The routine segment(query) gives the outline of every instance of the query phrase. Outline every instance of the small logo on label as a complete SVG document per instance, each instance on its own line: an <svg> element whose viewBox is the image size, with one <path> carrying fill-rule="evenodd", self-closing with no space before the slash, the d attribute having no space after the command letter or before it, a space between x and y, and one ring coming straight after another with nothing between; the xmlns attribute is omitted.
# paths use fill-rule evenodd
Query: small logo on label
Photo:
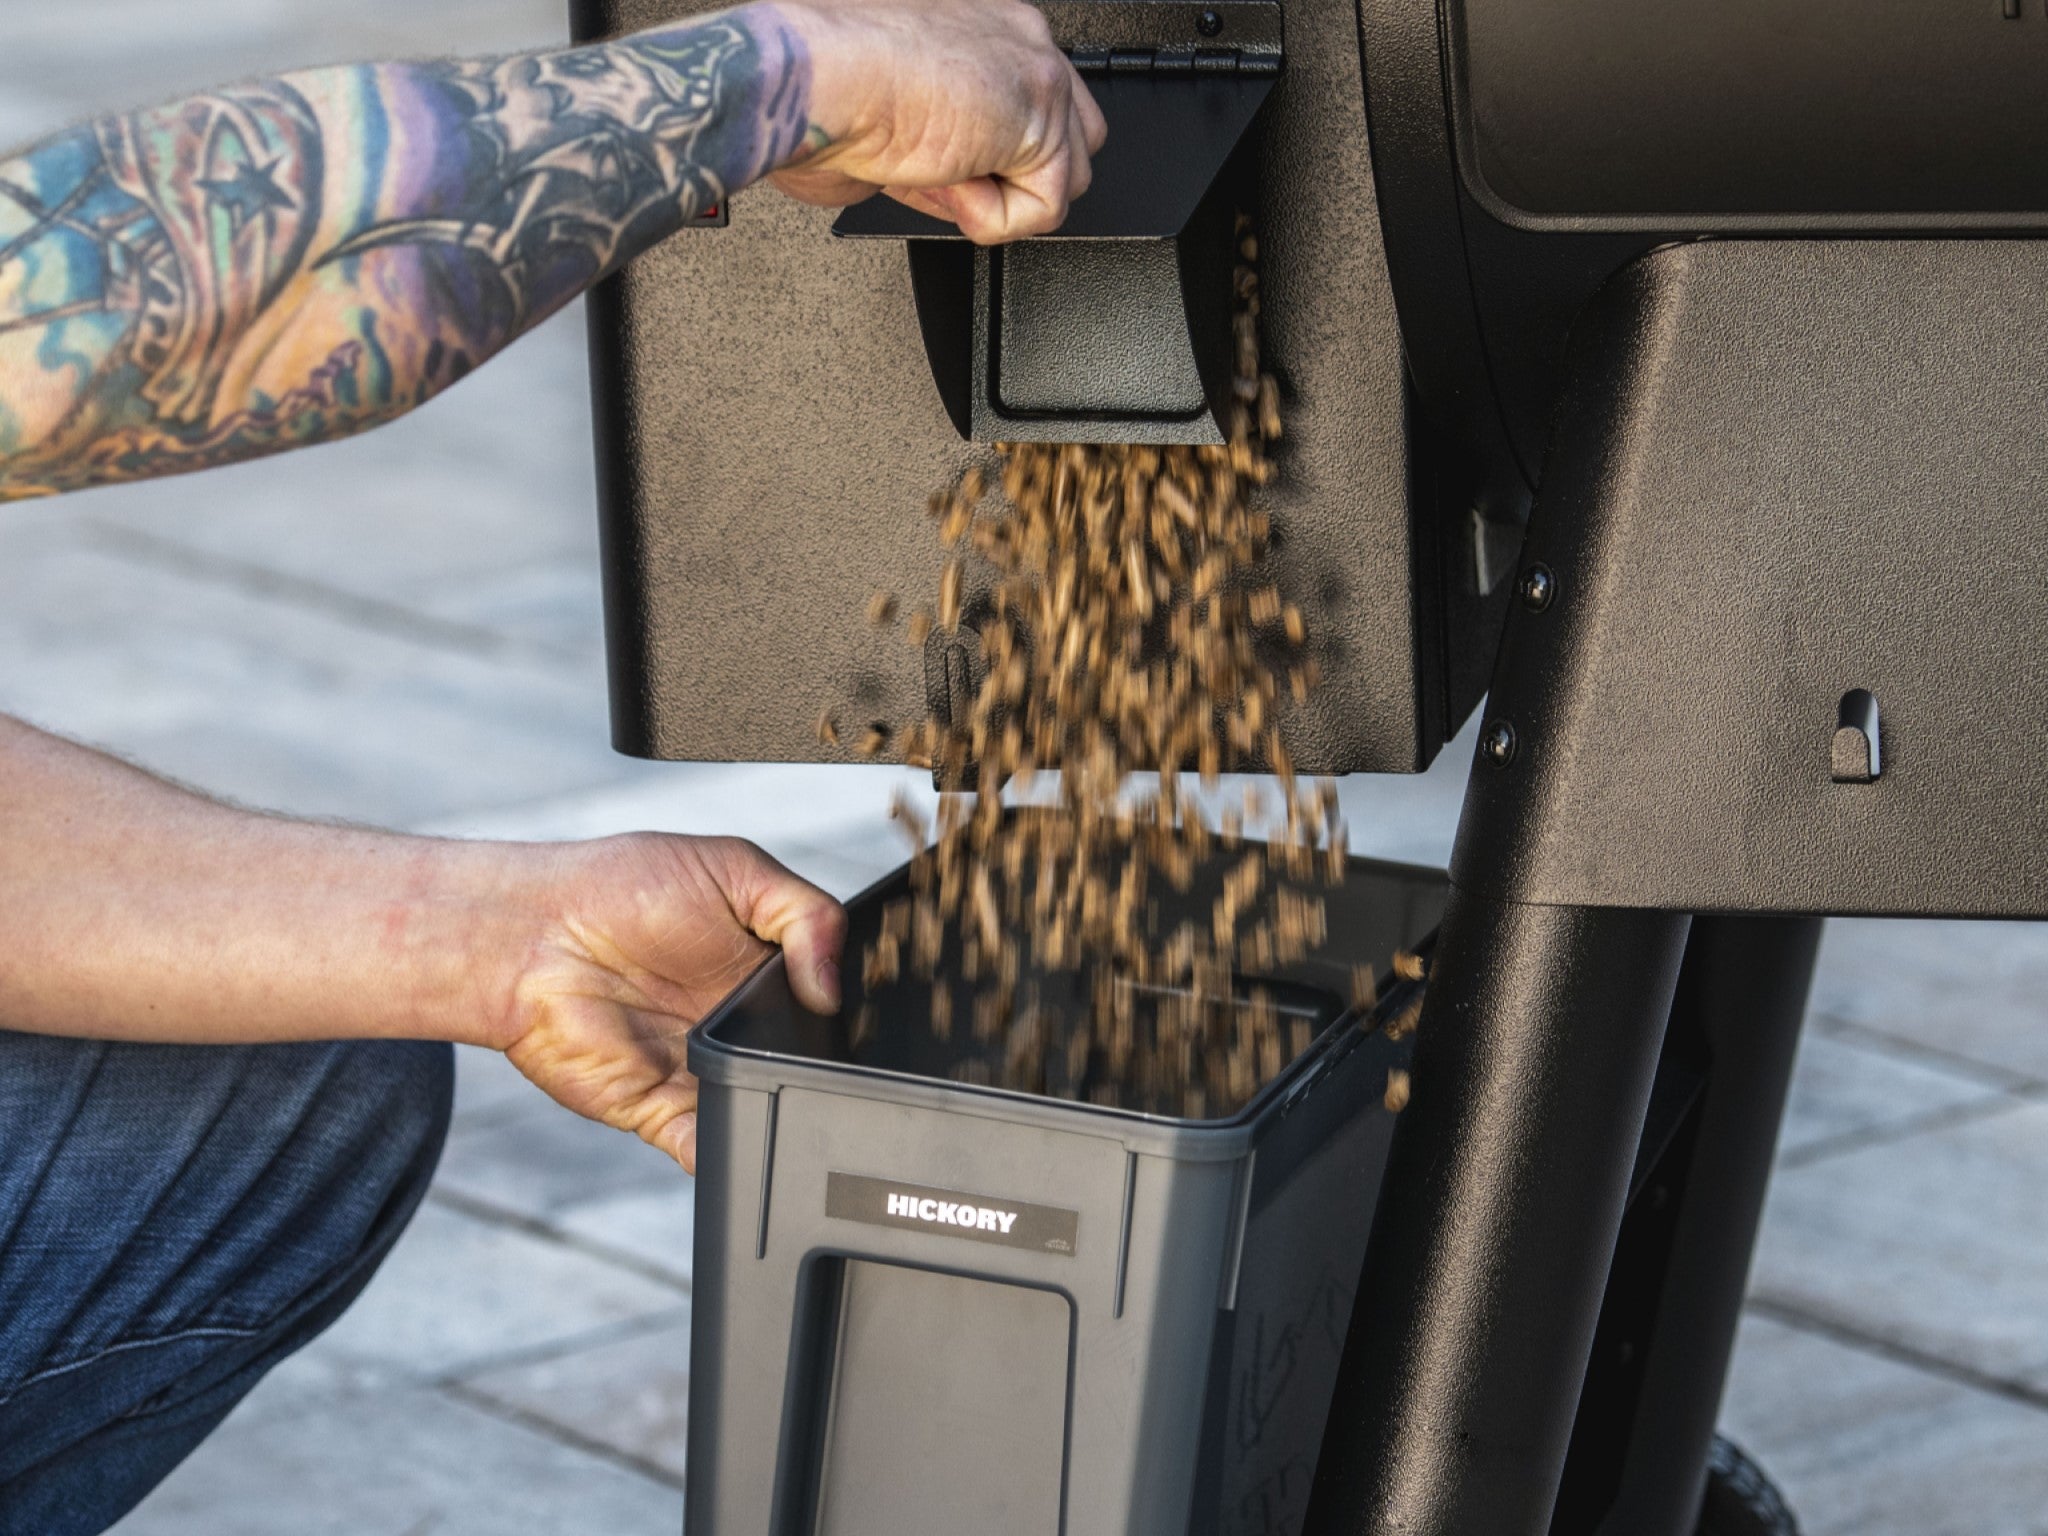
<svg viewBox="0 0 2048 1536"><path fill-rule="evenodd" d="M828 1174L826 1213L830 1217L887 1226L918 1229L1043 1252L1073 1255L1078 1229L1078 1212L836 1172Z"/></svg>

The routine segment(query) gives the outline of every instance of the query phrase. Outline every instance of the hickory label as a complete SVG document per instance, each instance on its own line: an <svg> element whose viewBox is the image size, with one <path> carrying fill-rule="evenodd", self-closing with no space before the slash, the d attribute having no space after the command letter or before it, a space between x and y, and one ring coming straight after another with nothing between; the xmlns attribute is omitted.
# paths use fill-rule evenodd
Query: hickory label
<svg viewBox="0 0 2048 1536"><path fill-rule="evenodd" d="M1075 1253L1079 1217L1075 1211L832 1171L827 1177L826 1216L874 1225L931 1231L955 1237L1068 1256Z"/></svg>

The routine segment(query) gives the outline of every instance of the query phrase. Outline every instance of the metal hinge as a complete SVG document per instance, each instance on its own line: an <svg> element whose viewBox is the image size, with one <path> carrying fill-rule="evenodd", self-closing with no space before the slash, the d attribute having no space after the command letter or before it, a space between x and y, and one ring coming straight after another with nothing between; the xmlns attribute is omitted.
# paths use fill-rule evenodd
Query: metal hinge
<svg viewBox="0 0 2048 1536"><path fill-rule="evenodd" d="M1085 76L1111 74L1248 74L1271 75L1280 73L1281 59L1276 51L1230 48L1161 47L1134 49L1074 49L1068 54L1077 72Z"/></svg>

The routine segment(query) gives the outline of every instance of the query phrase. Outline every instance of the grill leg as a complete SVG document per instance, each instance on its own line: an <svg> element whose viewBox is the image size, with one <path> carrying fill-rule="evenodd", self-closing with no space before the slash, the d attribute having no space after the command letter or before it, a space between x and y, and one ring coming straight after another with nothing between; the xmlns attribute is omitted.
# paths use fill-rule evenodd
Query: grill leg
<svg viewBox="0 0 2048 1536"><path fill-rule="evenodd" d="M1664 1051L1698 1065L1705 1083L1675 1177L1660 1173L1640 1201L1647 1231L1669 1230L1633 1274L1619 1263L1609 1286L1613 1355L1594 1364L1630 1384L1628 1393L1600 1394L1588 1385L1565 1484L1585 1497L1561 1501L1553 1536L1692 1536L1823 924L1811 917L1726 916L1695 918L1679 979ZM1618 1412L1603 1417L1594 1406L1604 1395ZM1632 1318L1648 1318L1647 1337L1633 1328ZM1632 1283L1651 1294L1624 1295Z"/></svg>
<svg viewBox="0 0 2048 1536"><path fill-rule="evenodd" d="M1398 1124L1305 1526L1309 1536L1542 1536L1547 1533L1690 921L1684 914L1509 904L1458 890L1446 915L1418 1039L1412 1101Z"/></svg>

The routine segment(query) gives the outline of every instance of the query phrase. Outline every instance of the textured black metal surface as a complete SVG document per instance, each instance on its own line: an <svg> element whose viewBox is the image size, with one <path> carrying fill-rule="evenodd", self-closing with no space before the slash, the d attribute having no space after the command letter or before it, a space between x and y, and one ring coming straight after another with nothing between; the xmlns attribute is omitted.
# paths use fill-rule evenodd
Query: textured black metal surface
<svg viewBox="0 0 2048 1536"><path fill-rule="evenodd" d="M1281 5L1275 0L1044 0L1038 7L1046 16L1057 44L1073 53L1084 73L1131 66L1131 59L1113 57L1136 51L1149 52L1167 68L1190 69L1225 52L1261 68L1278 62L1284 31Z"/></svg>
<svg viewBox="0 0 2048 1536"><path fill-rule="evenodd" d="M2009 22L1996 0L1801 0L1725 0L1712 6L1645 5L1633 0L1455 0L1450 8L1457 121L1467 177L1489 209L1511 222L1593 224L1652 229L1811 227L1815 216L1846 217L1861 227L1904 227L1974 215L2000 228L2048 226L2048 158L2015 149L2048 138L2048 26L2039 12Z"/></svg>
<svg viewBox="0 0 2048 1536"><path fill-rule="evenodd" d="M897 633L876 632L860 616L872 591L936 592L943 560L923 510L925 498L974 456L943 413L919 335L902 248L832 241L818 212L770 195L741 199L729 230L683 235L592 295L590 311L615 745L638 755L729 760L807 760L825 753L812 733L820 708L834 707L845 729L876 719L900 726L923 718L924 658Z"/></svg>
<svg viewBox="0 0 2048 1536"><path fill-rule="evenodd" d="M1178 258L1171 243L1146 241L1069 244L1030 242L994 254L1001 322L994 372L994 398L1010 413L1082 411L1187 417L1201 413L1207 403L1182 308Z"/></svg>
<svg viewBox="0 0 2048 1536"><path fill-rule="evenodd" d="M1375 161L1404 336L1425 412L1467 461L1471 497L1492 516L1513 518L1518 494L1539 478L1562 383L1566 338L1585 306L1612 274L1649 249L1696 234L1868 236L1894 230L1949 234L2048 231L2048 161L2007 148L2036 139L2048 109L2048 24L2036 13L2010 23L1996 4L1909 0L1877 6L1834 0L1796 7L1760 0L1707 8L1630 5L1624 1L1358 0L1367 59Z"/></svg>
<svg viewBox="0 0 2048 1536"><path fill-rule="evenodd" d="M943 557L922 510L927 496L981 451L961 442L949 410L967 403L934 387L902 243L830 239L831 216L760 191L738 199L729 229L689 232L637 261L591 303L616 743L638 755L719 760L846 760L812 734L821 707L838 708L842 727L872 718L903 727L922 717L927 692L924 657L862 617L871 592L936 593ZM1302 602L1327 684L1307 705L1282 715L1282 731L1298 764L1333 771L1412 771L1426 765L1475 700L1497 632L1497 609L1474 592L1460 498L1437 493L1440 456L1426 445L1411 455L1400 342L1381 247L1364 121L1356 13L1345 0L1288 0L1288 64L1248 149L1250 185L1261 234L1264 344L1290 413L1280 484L1268 496L1279 538L1274 577ZM665 0L578 0L576 33L585 39L674 20L688 9Z"/></svg>
<svg viewBox="0 0 2048 1536"><path fill-rule="evenodd" d="M1618 1243L1550 1536L1691 1536L1701 1504L1720 1404L1822 928L1819 918L1705 917L1692 921L1664 1045L1659 1077L1678 1063L1692 1064L1703 1082L1689 1142L1639 1184Z"/></svg>
<svg viewBox="0 0 2048 1536"><path fill-rule="evenodd" d="M1499 519L1514 521L1524 514L1536 466L1518 459L1508 436L1476 310L1461 223L1460 194L1447 125L1448 109L1435 5L1414 0L1358 0L1363 52L1372 63L1366 76L1374 169L1388 263L1413 377L1424 412L1451 450L1445 460L1462 463L1470 501Z"/></svg>
<svg viewBox="0 0 2048 1536"><path fill-rule="evenodd" d="M969 435L981 442L1223 443L1230 404L1235 350L1231 331L1236 209L1249 204L1242 175L1225 176L1176 241L1031 241L974 253L973 309L959 319L970 327ZM932 242L918 242L913 260L929 263ZM934 377L947 362L934 358Z"/></svg>
<svg viewBox="0 0 2048 1536"><path fill-rule="evenodd" d="M1584 321L1528 554L1555 572L1557 596L1543 613L1512 612L1489 707L1515 727L1520 747L1511 767L1474 773L1454 865L1462 883L1516 900L1683 909L2048 916L2048 758L2032 748L2048 710L2048 543L2038 536L2048 439L2027 422L2048 391L2048 247L2030 242L1703 243L1658 251L1617 279ZM1833 783L1830 758L1844 692L1867 688L1883 706L1882 775L1873 783Z"/></svg>
<svg viewBox="0 0 2048 1536"><path fill-rule="evenodd" d="M1508 906L1455 890L1443 926L1413 1058L1413 1095L1396 1131L1304 1530L1311 1536L1537 1536L1548 1529L1688 929L1682 914Z"/></svg>

